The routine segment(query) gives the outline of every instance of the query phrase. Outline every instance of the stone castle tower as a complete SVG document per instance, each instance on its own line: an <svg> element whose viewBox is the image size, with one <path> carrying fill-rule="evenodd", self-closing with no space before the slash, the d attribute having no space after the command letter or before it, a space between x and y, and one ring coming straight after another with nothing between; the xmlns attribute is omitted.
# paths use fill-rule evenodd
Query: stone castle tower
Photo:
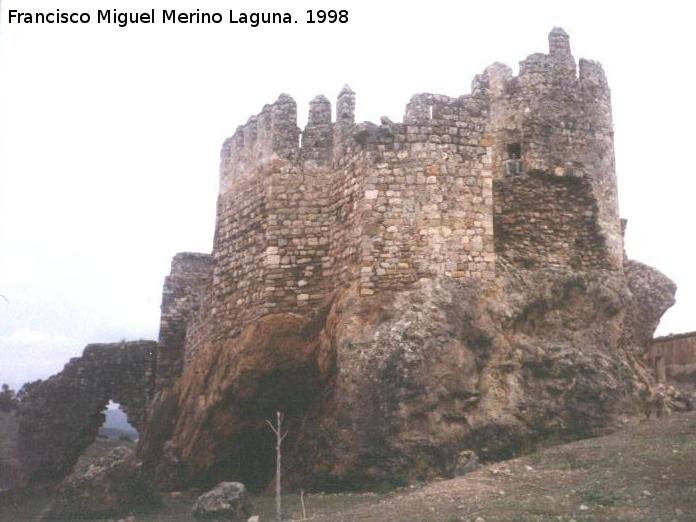
<svg viewBox="0 0 696 522"><path fill-rule="evenodd" d="M510 68L497 62L473 79L471 93L457 98L425 93L412 96L402 122L354 123L355 93L346 85L338 95L334 121L330 101L320 94L310 102L308 123L303 131L297 127L297 103L285 93L238 129L222 146L216 231L212 256L182 253L175 258L165 289L161 334L160 378L180 372L182 360L191 360L201 342L234 336L244 324L268 313L322 308L338 288L358 284L360 296L372 296L383 290L404 288L421 278L433 276L492 279L506 267L529 268L549 266L622 270L623 248L617 201L610 96L604 72L598 63L581 59L577 70L566 32L555 27L549 35L549 54L532 54L520 63L519 76L513 77Z"/></svg>

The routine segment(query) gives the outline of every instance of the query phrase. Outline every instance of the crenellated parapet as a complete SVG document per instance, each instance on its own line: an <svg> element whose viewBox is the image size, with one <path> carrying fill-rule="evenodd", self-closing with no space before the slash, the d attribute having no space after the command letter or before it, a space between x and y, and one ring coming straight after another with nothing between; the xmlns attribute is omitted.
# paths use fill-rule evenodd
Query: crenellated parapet
<svg viewBox="0 0 696 522"><path fill-rule="evenodd" d="M233 183L239 179L246 179L250 172L254 171L255 167L275 158L291 158L298 152L300 131L297 125L297 106L293 98L286 94L281 94L273 104L264 106L260 113L250 117L244 125L238 127L232 137L227 140L223 146L221 166L220 193L230 189Z"/></svg>

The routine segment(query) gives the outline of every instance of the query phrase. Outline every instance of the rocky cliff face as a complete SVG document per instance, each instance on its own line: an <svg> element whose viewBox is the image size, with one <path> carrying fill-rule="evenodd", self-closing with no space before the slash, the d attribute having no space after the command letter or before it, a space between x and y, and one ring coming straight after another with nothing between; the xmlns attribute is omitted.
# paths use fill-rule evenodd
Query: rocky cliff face
<svg viewBox="0 0 696 522"><path fill-rule="evenodd" d="M473 449L485 460L499 459L528 450L538 444L597 435L640 411L642 401L652 384L636 356L642 349L646 333L673 302L675 286L655 270L636 263L624 274L602 270L581 272L559 268L504 272L494 281L457 282L447 278L420 279L411 289L384 293L365 299L353 287L337 295L326 309L311 315L272 314L250 325L221 350L205 346L176 386L158 397L140 452L161 485L211 483L221 478L232 478L262 488L273 474L273 437L264 422L277 408L287 413L289 434L286 447L287 477L297 487L362 488L400 484L452 473L460 450Z"/></svg>

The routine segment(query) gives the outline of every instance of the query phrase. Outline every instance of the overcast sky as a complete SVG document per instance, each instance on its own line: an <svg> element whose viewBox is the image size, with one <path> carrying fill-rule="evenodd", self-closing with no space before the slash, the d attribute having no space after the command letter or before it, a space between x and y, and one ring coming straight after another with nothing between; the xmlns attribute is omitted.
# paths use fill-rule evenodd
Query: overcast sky
<svg viewBox="0 0 696 522"><path fill-rule="evenodd" d="M300 127L305 124L308 100L321 93L333 100L345 82L357 92L357 120L378 121L382 114L400 122L405 104L413 93L427 91L455 96L469 92L472 77L496 60L514 67L531 52L547 52L547 34L555 24L568 30L574 55L602 61L612 88L621 215L628 218L627 247L629 256L659 268L679 285L677 305L665 315L658 333L696 330L696 247L694 242L696 169L694 158L694 19L685 2L468 2L463 1L379 2L241 1L3 0L0 27L0 291L9 301L0 300L0 380L14 386L55 373L88 343L157 337L162 283L173 254L180 251L211 251L220 145L246 119L285 91L297 99ZM106 25L7 25L7 10L68 11L179 9L251 11L258 8L290 10L300 18L311 7L349 9L350 22L345 25L306 25L251 27L239 25L144 25L122 28Z"/></svg>

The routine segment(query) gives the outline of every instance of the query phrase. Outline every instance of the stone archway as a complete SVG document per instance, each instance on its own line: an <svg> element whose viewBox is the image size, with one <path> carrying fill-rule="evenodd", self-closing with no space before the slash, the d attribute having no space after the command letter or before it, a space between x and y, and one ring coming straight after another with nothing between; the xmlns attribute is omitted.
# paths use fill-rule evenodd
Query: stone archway
<svg viewBox="0 0 696 522"><path fill-rule="evenodd" d="M94 440L100 427L104 422L104 409L110 400L120 404L129 421L136 429L140 429L144 420L147 404L153 385L156 341L138 341L109 344L93 344L86 347L81 357L71 359L61 372L43 381L36 381L25 386L22 391L22 399L17 413L19 423L18 448L26 483L56 482L70 472L79 457Z"/></svg>

